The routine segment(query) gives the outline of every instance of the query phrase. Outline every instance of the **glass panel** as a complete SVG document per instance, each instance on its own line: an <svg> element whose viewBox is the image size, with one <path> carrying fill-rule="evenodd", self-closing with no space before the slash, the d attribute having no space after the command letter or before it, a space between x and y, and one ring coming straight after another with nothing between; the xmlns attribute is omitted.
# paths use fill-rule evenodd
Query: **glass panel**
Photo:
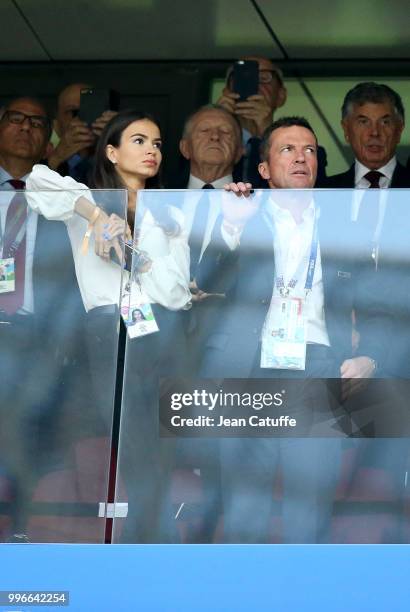
<svg viewBox="0 0 410 612"><path fill-rule="evenodd" d="M119 302L122 274L122 247L118 251L121 259L116 259L112 249L106 261L95 254L94 230L91 234L88 246L83 240L89 223L73 210L82 197L94 206L95 201L108 215L115 214L124 219L126 196L125 191L0 191L0 206L2 257L0 268L0 352L1 374L0 397L0 540L5 541L58 542L105 542L106 520L98 517L100 502L106 504L111 453L111 437L114 409L118 336ZM122 237L114 239L123 244Z"/></svg>
<svg viewBox="0 0 410 612"><path fill-rule="evenodd" d="M116 521L114 527L114 541L133 542L170 542L178 540L170 492L170 479L175 458L175 441L159 437L157 400L160 376L180 376L186 373L188 353L186 349L185 328L189 321L188 315L191 304L191 294L189 288L189 251L184 216L180 209L181 198L185 192L145 191L138 194L138 210L134 236L131 281L125 288L127 292L123 301L122 315L127 327L127 337L119 457L119 469L117 479L116 501L128 501L128 519Z"/></svg>
<svg viewBox="0 0 410 612"><path fill-rule="evenodd" d="M410 368L409 249L410 217L408 210L409 190L257 190L246 200L220 190L194 191L144 191L139 194L140 220L137 230L126 314L128 321L116 501L129 504L128 517L115 519L113 540L117 542L383 542L406 541L408 531L404 508L409 449L407 437L410 433L407 403ZM206 206L209 216L198 242L190 238L191 272L197 282L190 302L187 292L187 235L199 229L197 210ZM150 305L160 331L152 331Z"/></svg>

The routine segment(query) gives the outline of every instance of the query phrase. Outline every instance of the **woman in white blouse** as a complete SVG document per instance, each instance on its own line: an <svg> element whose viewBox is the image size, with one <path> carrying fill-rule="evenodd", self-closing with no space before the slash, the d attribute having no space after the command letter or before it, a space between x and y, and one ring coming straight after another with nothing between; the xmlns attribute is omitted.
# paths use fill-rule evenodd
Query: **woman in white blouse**
<svg viewBox="0 0 410 612"><path fill-rule="evenodd" d="M114 117L103 130L97 146L92 187L103 189L127 189L127 206L128 238L134 229L134 244L145 255L137 273L133 275L150 303L160 332L131 340L127 347L122 408L119 468L126 485L129 501L129 514L121 540L129 542L167 542L176 540L169 499L169 477L173 453L169 441L159 439L158 412L159 377L184 375L185 369L184 311L190 307L189 274L189 249L181 212L173 207L151 205L142 211L138 205L138 190L155 185L161 161L161 138L159 126L151 116L134 111L123 111ZM106 200L104 210L96 206L88 188L67 177L61 177L44 166L36 165L27 181L28 201L33 209L50 219L59 219L66 222L73 250L78 282L88 316L88 341L95 396L105 417L112 412L112 392L115 382L115 342L118 305L122 271L118 260L121 256L117 241L119 235L124 234L124 223L109 204L117 198L94 192L95 201ZM55 189L65 190L56 197ZM36 193L29 190L49 190ZM124 357L120 349L119 361ZM117 255L113 257L113 247Z"/></svg>
<svg viewBox="0 0 410 612"><path fill-rule="evenodd" d="M98 142L95 158L95 167L92 187L99 189L127 189L127 218L129 229L133 232L135 219L139 229L137 247L148 254L150 262L139 276L139 281L150 302L174 310L186 308L190 305L191 295L188 287L189 277L189 249L181 211L173 207L152 204L144 211L137 206L138 190L158 186L158 174L162 158L159 126L149 115L135 111L124 111L115 116L104 129ZM104 210L97 208L87 186L78 183L70 177L62 177L45 166L35 165L27 181L28 199L30 205L35 211L49 219L65 221L72 245L78 281L87 313L94 308L118 303L121 280L121 267L109 258L113 248L118 246L116 235L123 234L123 225L117 221L120 214L118 194L107 192L94 195L95 199L100 199L105 203ZM90 223L92 227L89 249L85 254L80 247ZM55 190L63 190L57 199ZM30 190L44 190L35 194ZM122 257L117 247L117 256Z"/></svg>

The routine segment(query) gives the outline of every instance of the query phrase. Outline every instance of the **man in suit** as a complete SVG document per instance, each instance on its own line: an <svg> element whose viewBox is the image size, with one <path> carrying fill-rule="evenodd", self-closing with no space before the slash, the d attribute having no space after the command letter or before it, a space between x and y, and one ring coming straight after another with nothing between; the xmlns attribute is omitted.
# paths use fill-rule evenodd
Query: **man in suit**
<svg viewBox="0 0 410 612"><path fill-rule="evenodd" d="M404 188L410 186L410 175L403 165L396 160L396 149L400 142L401 135L404 128L405 116L403 104L399 94L386 85L372 82L364 82L357 85L346 94L342 107L342 125L346 141L351 147L355 157L355 161L348 171L329 177L320 183L319 187L340 188L365 188L377 186L381 188Z"/></svg>
<svg viewBox="0 0 410 612"><path fill-rule="evenodd" d="M212 184L214 188L222 187L232 176L233 167L243 153L239 122L231 113L221 106L209 104L202 107L189 116L185 123L179 146L181 154L189 163L190 168L189 181L182 186L189 188L202 188L204 184Z"/></svg>
<svg viewBox="0 0 410 612"><path fill-rule="evenodd" d="M233 168L243 152L240 133L240 127L236 118L228 111L221 107L214 105L208 105L199 109L187 119L180 143L180 152L189 163L189 179L178 187L206 190L201 194L193 193L185 197L181 207L185 218L185 228L189 235L191 262L191 280L195 279L195 272L201 256L209 242L215 223L220 213L219 205L207 197L207 190L223 188L227 184L233 181Z"/></svg>
<svg viewBox="0 0 410 612"><path fill-rule="evenodd" d="M189 164L189 178L181 186L191 189L202 189L203 193L193 192L186 193L181 206L185 219L185 227L189 235L191 279L191 289L193 293L193 307L189 313L186 330L188 343L190 372L186 376L197 376L204 343L204 333L211 327L223 308L223 299L222 295L203 296L197 292L195 277L198 264L211 236L215 224L221 212L219 204L209 197L213 189L220 189L226 184L233 181L233 168L242 155L241 131L238 119L224 108L216 105L208 105L199 109L187 119L180 143L180 152ZM203 515L202 527L192 536L192 541L205 542L212 541L220 509L219 468L216 445L213 440L178 440L178 463L191 465L200 469L204 492Z"/></svg>
<svg viewBox="0 0 410 612"><path fill-rule="evenodd" d="M332 411L339 408L325 380L340 378L345 382L373 376L378 347L371 342L353 359L351 345L351 312L361 301L361 285L366 286L368 273L373 274L372 267L356 258L356 237L346 207L331 211L325 200L318 203L309 190L315 184L317 168L317 139L311 127L304 118L286 117L275 122L265 134L259 171L271 188L287 190L269 195L261 205L250 195L249 200L233 201L230 193L224 204L222 224L215 229L212 240L200 263L197 278L199 288L207 292L225 276L228 296L223 318L207 339L201 373L203 377L253 378L283 380L293 400L289 404L299 422L298 437L290 437L240 438L226 438L221 441L222 485L224 504L224 529L226 542L267 542L272 506L272 489L278 461L282 468L284 494L282 503L283 541L292 543L326 541L340 459L340 433ZM237 194L249 196L249 183L230 186ZM281 337L287 344L271 339ZM321 384L311 379L323 379Z"/></svg>
<svg viewBox="0 0 410 612"><path fill-rule="evenodd" d="M380 242L385 244L395 232L394 226L401 223L398 207L400 194L388 194L385 189L410 188L410 171L396 160L396 150L399 144L405 123L405 112L402 100L399 94L387 85L371 82L364 82L358 84L346 94L342 107L342 125L346 141L351 147L356 160L346 172L329 177L320 183L320 187L339 188L354 188L362 190L371 189L365 196L364 191L357 191L351 199L351 209L352 219L361 225L361 234L370 251L377 267ZM374 467L388 467L398 492L403 490L406 457L403 440L369 440L360 445L363 465ZM386 364L384 358L378 370L378 376L398 375L399 369ZM403 335L397 334L395 345L397 349L393 354L400 355ZM386 427L380 423L376 428L381 431ZM386 388L386 404L391 391ZM382 276L378 282L382 286Z"/></svg>
<svg viewBox="0 0 410 612"><path fill-rule="evenodd" d="M0 120L0 180L1 260L11 266L14 280L0 289L0 339L3 380L0 390L0 412L2 421L1 461L14 480L13 532L24 531L34 474L42 459L47 462L54 449L46 445L54 440L53 431L58 413L56 401L61 405L63 401L63 365L69 363L76 350L76 332L81 320L81 301L76 283L71 249L65 227L61 224L47 221L28 209L24 195L25 181L33 166L46 156L51 132L51 123L43 105L35 99L23 97L11 101L3 110Z"/></svg>

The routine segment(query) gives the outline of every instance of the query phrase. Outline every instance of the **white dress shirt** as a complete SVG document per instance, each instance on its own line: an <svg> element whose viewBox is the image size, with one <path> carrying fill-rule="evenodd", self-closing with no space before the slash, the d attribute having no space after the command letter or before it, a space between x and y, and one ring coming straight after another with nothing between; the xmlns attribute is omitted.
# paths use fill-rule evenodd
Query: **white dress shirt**
<svg viewBox="0 0 410 612"><path fill-rule="evenodd" d="M27 214L26 237L26 251L25 266L24 289L24 296L22 308L17 312L20 314L32 314L34 310L33 277L33 263L38 217L36 213L29 209ZM15 194L15 190L8 181L14 178L0 167L0 216L2 232L4 233L8 208ZM26 181L28 175L25 175L19 180Z"/></svg>
<svg viewBox="0 0 410 612"><path fill-rule="evenodd" d="M275 275L283 275L285 287L300 267L301 260L305 259L296 287L290 291L290 297L305 297L305 284L313 234L315 211L313 200L303 213L303 219L301 223L296 223L290 211L278 205L271 198L267 204L265 213L269 218L269 224L273 229L273 240L275 259ZM308 343L316 343L329 346L329 339L326 327L324 309L324 298L320 249L319 244L312 286L305 301L305 317L307 322L306 339ZM272 298L279 296L279 292L274 284ZM267 325L265 325L262 334L267 333ZM316 215L320 214L317 208ZM266 321L270 318L268 313Z"/></svg>
<svg viewBox="0 0 410 612"><path fill-rule="evenodd" d="M94 237L92 233L87 254L82 254L81 249L83 238L89 223L74 211L75 203L82 196L94 203L93 194L85 185L78 183L70 177L62 177L57 173L42 165L35 165L27 180L27 189L36 191L29 191L27 195L28 203L32 209L49 219L60 220L66 223L72 248L77 278L85 309L88 311L95 307L120 303L122 281L126 282L129 274L125 271L123 279L121 267L112 261L105 261L94 252ZM189 280L189 250L186 233L183 228L176 237L167 235L156 223L148 209L143 218L138 244L139 249L146 251L152 261L150 270L138 276L143 291L151 303L157 303L174 310L185 308L190 304L191 296L188 286ZM182 212L170 206L174 218L182 229L184 225ZM98 192L94 192L94 196L98 201ZM124 209L126 194L124 190Z"/></svg>

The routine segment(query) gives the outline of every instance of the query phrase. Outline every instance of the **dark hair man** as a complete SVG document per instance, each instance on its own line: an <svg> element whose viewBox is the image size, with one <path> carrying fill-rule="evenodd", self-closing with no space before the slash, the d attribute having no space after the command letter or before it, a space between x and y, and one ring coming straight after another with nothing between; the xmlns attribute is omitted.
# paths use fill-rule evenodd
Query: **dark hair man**
<svg viewBox="0 0 410 612"><path fill-rule="evenodd" d="M395 304L390 297L385 299L385 306L390 315L390 322L395 321L388 343L389 351L385 350L380 363L380 376L402 376L405 369L408 339L399 293L407 288L406 254L404 249L400 250L399 245L403 245L403 230L408 224L408 207L401 202L400 193L387 200L385 189L410 188L410 172L396 160L396 152L405 124L405 112L401 96L387 85L374 82L362 82L353 87L346 95L341 108L341 121L346 141L350 144L355 158L353 165L346 172L329 177L321 182L320 186L334 188L357 188L361 190L372 189L368 194L358 191L352 199L351 208L352 219L357 222L364 242L368 247L378 268L377 288L380 294L384 287L391 287L393 277L396 281L393 295L398 296ZM392 439L366 440L366 449L361 453L363 463L372 467L385 466L389 468L399 496L403 493L402 483L406 467L407 455L404 440ZM385 414L393 412L390 388L385 391L384 403L379 397L379 403L386 406ZM379 331L381 345L386 327ZM397 256L400 251L402 259Z"/></svg>
<svg viewBox="0 0 410 612"><path fill-rule="evenodd" d="M352 359L351 336L352 331L351 316L366 269L361 270L346 245L340 243L340 235L352 237L349 211L345 209L333 210L322 201L319 213L313 189L317 171L317 139L309 123L301 117L286 117L274 123L265 133L262 144L262 160L258 168L261 175L275 191L258 201L258 194L250 195L249 184L232 184L227 188L249 199L225 198L221 231L210 244L199 266L197 281L201 290L212 291L214 279L223 274L233 278L220 324L209 334L200 376L246 379L279 379L289 392L297 395L292 407L301 427L296 438L268 437L262 438L234 437L221 439L222 484L225 538L229 542L267 542L272 503L272 487L277 465L281 463L284 488L282 507L284 542L326 542L340 459L340 441L333 437L335 423L325 381L318 388L312 379L356 379L373 376L376 354L372 347L364 348ZM299 396L290 382L303 381L303 391ZM327 436L315 428L331 423ZM237 274L227 273L231 267ZM286 409L292 411L291 401Z"/></svg>
<svg viewBox="0 0 410 612"><path fill-rule="evenodd" d="M405 123L404 108L400 96L392 89L386 85L373 82L364 82L357 85L346 94L342 107L342 117L341 122L346 140L350 145L355 157L355 161L348 171L328 178L319 186L337 188L371 188L376 187L385 188L410 187L410 175L406 170L396 159L396 152Z"/></svg>

